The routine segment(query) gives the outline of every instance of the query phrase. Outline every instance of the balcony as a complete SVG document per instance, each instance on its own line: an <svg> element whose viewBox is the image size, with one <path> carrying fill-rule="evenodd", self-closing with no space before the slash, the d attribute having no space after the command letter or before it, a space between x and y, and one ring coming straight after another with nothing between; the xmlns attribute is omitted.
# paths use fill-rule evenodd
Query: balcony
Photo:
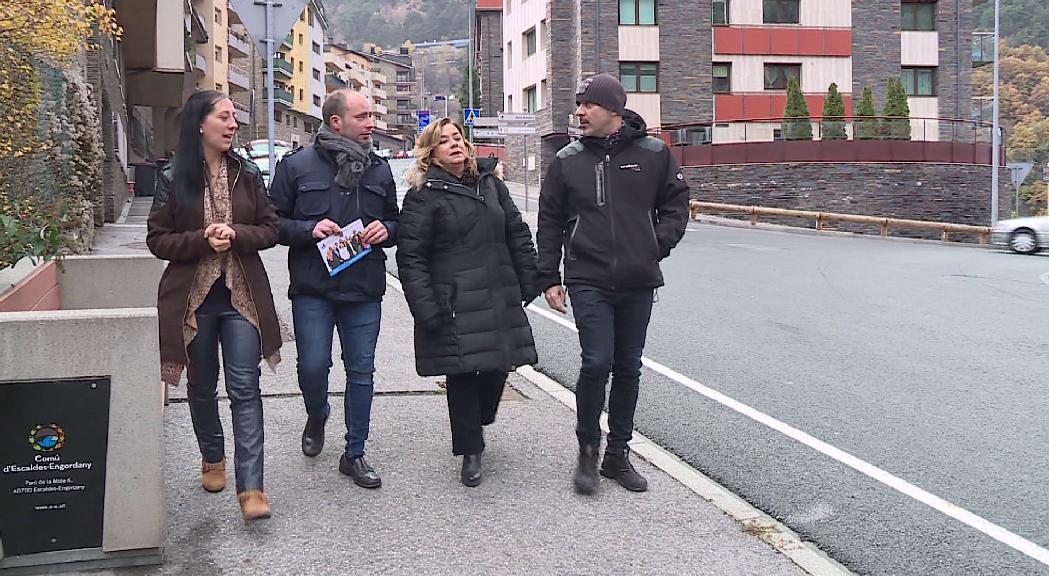
<svg viewBox="0 0 1049 576"><path fill-rule="evenodd" d="M239 124L243 126L251 126L251 114L247 106L238 102L234 102L236 110L236 118Z"/></svg>
<svg viewBox="0 0 1049 576"><path fill-rule="evenodd" d="M234 57L248 57L251 55L250 44L249 40L241 37L231 31L229 33L228 43L231 54ZM234 13L231 9L230 14Z"/></svg>
<svg viewBox="0 0 1049 576"><path fill-rule="evenodd" d="M388 123L384 120L376 118L374 121L374 125L375 129L383 131L388 131Z"/></svg>
<svg viewBox="0 0 1049 576"><path fill-rule="evenodd" d="M972 38L972 65L974 68L993 63L994 53L994 37L992 32L974 32Z"/></svg>
<svg viewBox="0 0 1049 576"><path fill-rule="evenodd" d="M349 77L350 81L354 83L356 88L357 87L363 86L368 84L368 79L365 75L361 70L352 67L349 71Z"/></svg>
<svg viewBox="0 0 1049 576"><path fill-rule="evenodd" d="M387 79L386 75L377 70L373 70L371 73L372 81L376 83L383 84L387 84Z"/></svg>
<svg viewBox="0 0 1049 576"><path fill-rule="evenodd" d="M282 41L281 46L291 50L294 46L292 34L289 33Z"/></svg>
<svg viewBox="0 0 1049 576"><path fill-rule="evenodd" d="M181 106L186 82L186 65L187 43L196 40L192 28L197 19L191 10L190 19L186 18L184 2L151 0L153 1L121 2L115 5L117 21L124 31L121 41L127 85L127 105L174 107ZM173 25L161 26L157 23L169 23Z"/></svg>
<svg viewBox="0 0 1049 576"><path fill-rule="evenodd" d="M194 65L194 69L198 74L203 75L207 73L208 68L207 64L207 60L203 53L197 52L195 55Z"/></svg>
<svg viewBox="0 0 1049 576"><path fill-rule="evenodd" d="M282 106L288 109L292 108L294 104L294 98L291 92L282 88L274 87L273 91L274 97L274 104Z"/></svg>
<svg viewBox="0 0 1049 576"><path fill-rule="evenodd" d="M246 91L251 89L251 84L250 77L246 71L232 64L228 66L228 79L231 90L231 92L240 91Z"/></svg>
<svg viewBox="0 0 1049 576"><path fill-rule="evenodd" d="M373 87L372 90L372 94L373 98L376 98L384 100L388 98L388 95L386 89Z"/></svg>
<svg viewBox="0 0 1049 576"><path fill-rule="evenodd" d="M334 90L338 89L347 88L347 83L340 76L334 73L325 73L325 80L326 88Z"/></svg>
<svg viewBox="0 0 1049 576"><path fill-rule="evenodd" d="M388 107L383 104L379 103L373 103L373 112L378 115L385 115L389 113Z"/></svg>
<svg viewBox="0 0 1049 576"><path fill-rule="evenodd" d="M293 67L292 63L284 59L275 57L273 60L274 74L274 78L292 79L293 75Z"/></svg>

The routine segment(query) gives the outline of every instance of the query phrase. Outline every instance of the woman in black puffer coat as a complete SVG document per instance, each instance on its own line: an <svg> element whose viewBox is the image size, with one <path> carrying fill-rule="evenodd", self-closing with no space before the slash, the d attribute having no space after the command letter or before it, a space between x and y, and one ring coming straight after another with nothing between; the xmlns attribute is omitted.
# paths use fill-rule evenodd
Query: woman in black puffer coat
<svg viewBox="0 0 1049 576"><path fill-rule="evenodd" d="M495 159L476 159L458 124L446 118L429 125L416 141L415 163L404 176L412 187L403 201L397 251L398 274L415 321L416 368L420 376L445 375L454 454L464 456L460 480L467 486L477 486L481 480L480 455L484 448L483 425L493 423L509 370L538 362L533 337L523 306L535 298L536 251L529 230L497 173Z"/></svg>

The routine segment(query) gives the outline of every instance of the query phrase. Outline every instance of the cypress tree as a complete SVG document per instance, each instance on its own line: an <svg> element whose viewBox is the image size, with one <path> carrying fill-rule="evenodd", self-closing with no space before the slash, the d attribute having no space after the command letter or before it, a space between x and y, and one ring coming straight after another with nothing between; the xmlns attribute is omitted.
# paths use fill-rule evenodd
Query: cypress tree
<svg viewBox="0 0 1049 576"><path fill-rule="evenodd" d="M783 135L785 140L812 140L813 135L810 115L807 104L801 91L798 79L792 78L788 81L787 100L784 117L798 120L784 120L783 125Z"/></svg>
<svg viewBox="0 0 1049 576"><path fill-rule="evenodd" d="M825 100L822 114L821 131L821 136L823 140L847 140L847 135L845 129L844 116L845 112L843 99L835 82L829 85L827 96Z"/></svg>
<svg viewBox="0 0 1049 576"><path fill-rule="evenodd" d="M887 125L886 138L894 140L911 140L910 112L906 94L901 81L897 78L891 78L889 82L887 99L882 115L890 119L885 120Z"/></svg>
<svg viewBox="0 0 1049 576"><path fill-rule="evenodd" d="M876 113L873 96L872 92L869 87L865 87L855 113L858 118L854 122L854 139L859 140L866 140L877 139L877 121L873 119ZM859 119L861 118L871 118L869 119Z"/></svg>

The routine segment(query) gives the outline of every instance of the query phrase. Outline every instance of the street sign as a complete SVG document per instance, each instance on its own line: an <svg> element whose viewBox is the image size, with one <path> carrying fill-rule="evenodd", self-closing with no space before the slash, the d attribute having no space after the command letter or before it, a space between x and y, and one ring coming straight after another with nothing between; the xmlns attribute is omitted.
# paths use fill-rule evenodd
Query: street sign
<svg viewBox="0 0 1049 576"><path fill-rule="evenodd" d="M472 133L475 138L493 138L500 139L504 137L497 128L479 128L475 126Z"/></svg>
<svg viewBox="0 0 1049 576"><path fill-rule="evenodd" d="M492 117L476 116L473 120L473 126L476 128L495 128L499 126L499 122L497 117Z"/></svg>
<svg viewBox="0 0 1049 576"><path fill-rule="evenodd" d="M474 126L474 120L481 115L481 108L463 108L464 122L464 126Z"/></svg>
<svg viewBox="0 0 1049 576"><path fill-rule="evenodd" d="M417 111L418 119L418 132L422 133L421 132L430 124L431 120L430 111L428 110L421 109Z"/></svg>
<svg viewBox="0 0 1049 576"><path fill-rule="evenodd" d="M1029 162L1012 162L1007 165L1010 171L1014 188L1019 189L1033 168L1033 163Z"/></svg>
<svg viewBox="0 0 1049 576"><path fill-rule="evenodd" d="M511 123L530 124L536 122L536 115L533 113L515 113L499 112L498 115L500 122L505 123Z"/></svg>
<svg viewBox="0 0 1049 576"><path fill-rule="evenodd" d="M264 3L257 3L253 0L229 0L233 8L243 23L248 33L255 42L264 61L267 54L265 16L266 8ZM272 8L273 20L272 30L274 42L273 50L276 51L282 40L287 36L295 22L303 12L308 0L283 0L274 3Z"/></svg>
<svg viewBox="0 0 1049 576"><path fill-rule="evenodd" d="M537 133L535 126L512 126L502 125L498 127L498 132L504 135L533 135Z"/></svg>
<svg viewBox="0 0 1049 576"><path fill-rule="evenodd" d="M446 96L442 95L435 95L434 98L435 101L444 101L446 100Z"/></svg>

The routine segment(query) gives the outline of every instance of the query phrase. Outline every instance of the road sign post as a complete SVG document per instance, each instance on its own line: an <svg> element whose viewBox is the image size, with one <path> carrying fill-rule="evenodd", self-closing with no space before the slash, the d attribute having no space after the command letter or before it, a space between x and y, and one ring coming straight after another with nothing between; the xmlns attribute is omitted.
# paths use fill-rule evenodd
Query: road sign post
<svg viewBox="0 0 1049 576"><path fill-rule="evenodd" d="M1011 180L1014 187L1015 203L1015 214L1019 217L1020 209L1020 189L1023 183L1033 168L1033 163L1029 162L1010 162L1007 166L1010 171Z"/></svg>
<svg viewBox="0 0 1049 576"><path fill-rule="evenodd" d="M468 108L463 108L463 113L464 125L470 127L475 127L475 120L480 117L481 111L479 108Z"/></svg>
<svg viewBox="0 0 1049 576"><path fill-rule="evenodd" d="M420 133L430 124L431 120L431 115L429 110L421 109L417 111L418 123L418 132Z"/></svg>

